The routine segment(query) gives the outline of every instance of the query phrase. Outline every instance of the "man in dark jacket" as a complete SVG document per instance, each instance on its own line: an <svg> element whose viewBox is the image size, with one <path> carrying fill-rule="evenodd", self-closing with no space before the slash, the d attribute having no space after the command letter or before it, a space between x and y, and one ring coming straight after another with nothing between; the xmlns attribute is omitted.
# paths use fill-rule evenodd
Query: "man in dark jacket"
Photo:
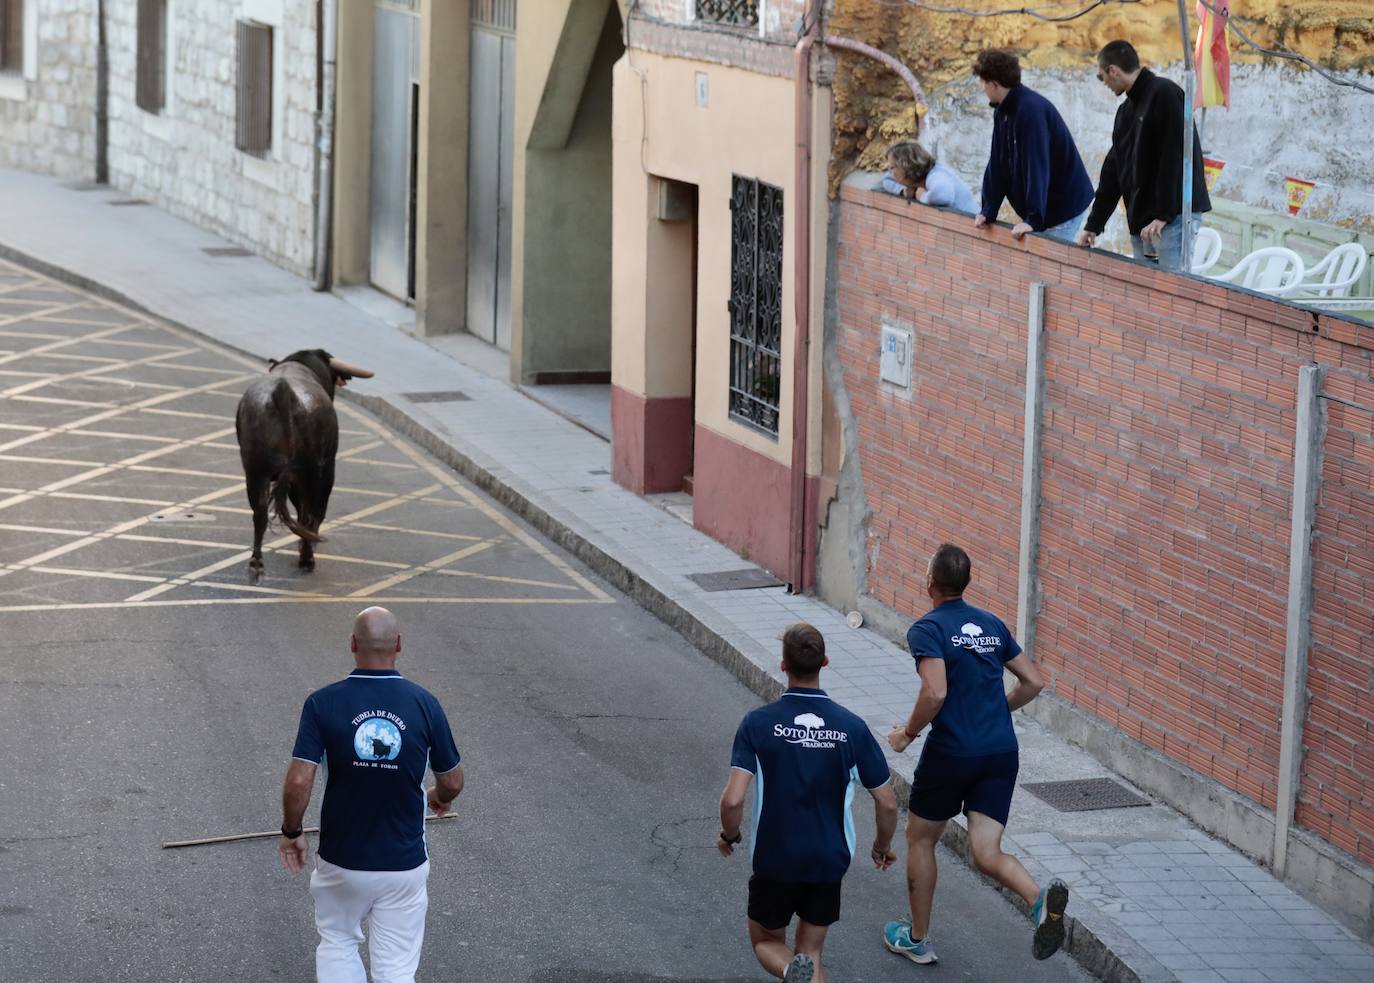
<svg viewBox="0 0 1374 983"><path fill-rule="evenodd" d="M1098 78L1116 95L1126 96L1115 117L1111 148L1103 162L1094 204L1079 243L1094 246L1117 204L1123 198L1135 257L1143 258L1152 245L1162 269L1184 270L1182 251L1183 144L1184 92L1178 85L1141 67L1137 52L1128 42L1117 40L1106 45L1098 55ZM1194 128L1192 192L1194 219L1211 208L1204 177L1203 154Z"/></svg>
<svg viewBox="0 0 1374 983"><path fill-rule="evenodd" d="M1043 232L1067 242L1074 242L1093 197L1092 186L1073 139L1061 115L1049 100L1021 84L1021 70L1017 57L1006 50L990 49L980 52L972 68L995 111L991 151L983 179L981 210L974 223L979 228L995 220L1005 198L1022 220L1011 230L1018 240L1030 231Z"/></svg>

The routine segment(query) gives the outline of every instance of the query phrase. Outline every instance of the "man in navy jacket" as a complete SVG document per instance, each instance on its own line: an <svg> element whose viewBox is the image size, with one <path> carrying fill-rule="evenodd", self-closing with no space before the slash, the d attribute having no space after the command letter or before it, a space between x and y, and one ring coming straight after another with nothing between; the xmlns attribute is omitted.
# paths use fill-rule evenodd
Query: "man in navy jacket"
<svg viewBox="0 0 1374 983"><path fill-rule="evenodd" d="M995 220L1004 200L1008 201L1021 219L1011 232L1019 239L1029 232L1043 232L1067 242L1073 242L1093 201L1093 187L1070 132L1055 106L1046 98L1021 84L1021 69L1016 56L1002 49L987 49L979 54L972 68L995 111L990 157L983 177L981 209L974 225L980 227Z"/></svg>

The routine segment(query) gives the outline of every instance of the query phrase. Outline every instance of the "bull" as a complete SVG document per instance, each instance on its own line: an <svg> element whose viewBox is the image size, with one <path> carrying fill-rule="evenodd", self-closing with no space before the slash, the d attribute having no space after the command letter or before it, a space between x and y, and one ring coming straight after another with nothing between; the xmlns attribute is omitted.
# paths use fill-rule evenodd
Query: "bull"
<svg viewBox="0 0 1374 983"><path fill-rule="evenodd" d="M314 545L323 540L319 533L333 487L339 426L333 402L336 387L355 377L370 378L373 372L346 364L322 349L296 351L282 360L270 360L268 375L251 382L239 401L236 416L236 432L254 526L254 541L249 566L251 578L255 583L263 571L262 542L271 513L300 540L298 566L307 572L314 569Z"/></svg>

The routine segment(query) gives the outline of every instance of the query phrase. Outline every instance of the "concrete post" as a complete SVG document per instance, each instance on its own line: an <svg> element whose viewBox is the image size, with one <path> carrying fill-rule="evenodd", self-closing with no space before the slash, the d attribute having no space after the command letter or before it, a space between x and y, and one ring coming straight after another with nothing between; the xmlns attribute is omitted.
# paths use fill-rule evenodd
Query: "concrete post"
<svg viewBox="0 0 1374 983"><path fill-rule="evenodd" d="M1044 362L1043 347L1045 282L1034 282L1029 289L1027 347L1026 364L1021 518L1018 575L1018 606L1016 634L1021 645L1033 657L1035 622L1039 604L1038 562L1042 455L1041 438L1044 395Z"/></svg>
<svg viewBox="0 0 1374 983"><path fill-rule="evenodd" d="M1284 668L1280 758L1276 803L1273 872L1282 879L1286 870L1288 838L1299 786L1303 728L1306 712L1307 666L1311 614L1312 530L1320 473L1323 415L1318 400L1325 367L1310 365L1299 369L1289 576L1286 628L1287 634Z"/></svg>

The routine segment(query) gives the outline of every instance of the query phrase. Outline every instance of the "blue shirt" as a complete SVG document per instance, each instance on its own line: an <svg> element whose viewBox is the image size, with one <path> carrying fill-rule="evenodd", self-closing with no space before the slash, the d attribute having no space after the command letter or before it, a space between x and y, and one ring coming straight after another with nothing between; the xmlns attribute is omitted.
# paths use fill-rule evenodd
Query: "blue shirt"
<svg viewBox="0 0 1374 983"><path fill-rule="evenodd" d="M321 813L319 855L332 864L354 870L385 871L412 870L427 861L424 826L427 795L424 780L427 765L439 775L456 768L461 761L446 716L436 697L393 670L356 670L343 680L311 693L303 707L292 757L325 766L325 790Z"/></svg>
<svg viewBox="0 0 1374 983"><path fill-rule="evenodd" d="M918 201L933 206L951 206L959 211L971 214L976 213L977 207L972 193L968 186L954 171L942 164L936 163L926 177L925 191L918 194ZM905 186L898 182L887 172L884 176L882 185L885 191L900 196L904 194Z"/></svg>
<svg viewBox="0 0 1374 983"><path fill-rule="evenodd" d="M995 221L1004 198L1031 229L1040 232L1075 219L1086 211L1093 200L1093 187L1070 131L1055 106L1047 98L1020 84L1012 87L1005 98L995 107L991 149L982 184L981 214L989 221Z"/></svg>
<svg viewBox="0 0 1374 983"><path fill-rule="evenodd" d="M863 720L833 701L820 689L792 688L777 701L747 713L736 732L730 766L755 775L755 809L751 849L754 873L764 878L796 882L833 882L841 880L851 861L855 840L851 808L856 781L872 791L891 780L883 753Z"/></svg>
<svg viewBox="0 0 1374 983"><path fill-rule="evenodd" d="M926 745L956 756L976 756L1017 750L1017 744L1003 682L1004 664L1023 651L1002 620L959 599L946 601L912 625L907 634L908 647L917 663L923 658L939 658L944 661L947 680L947 698L933 721Z"/></svg>

